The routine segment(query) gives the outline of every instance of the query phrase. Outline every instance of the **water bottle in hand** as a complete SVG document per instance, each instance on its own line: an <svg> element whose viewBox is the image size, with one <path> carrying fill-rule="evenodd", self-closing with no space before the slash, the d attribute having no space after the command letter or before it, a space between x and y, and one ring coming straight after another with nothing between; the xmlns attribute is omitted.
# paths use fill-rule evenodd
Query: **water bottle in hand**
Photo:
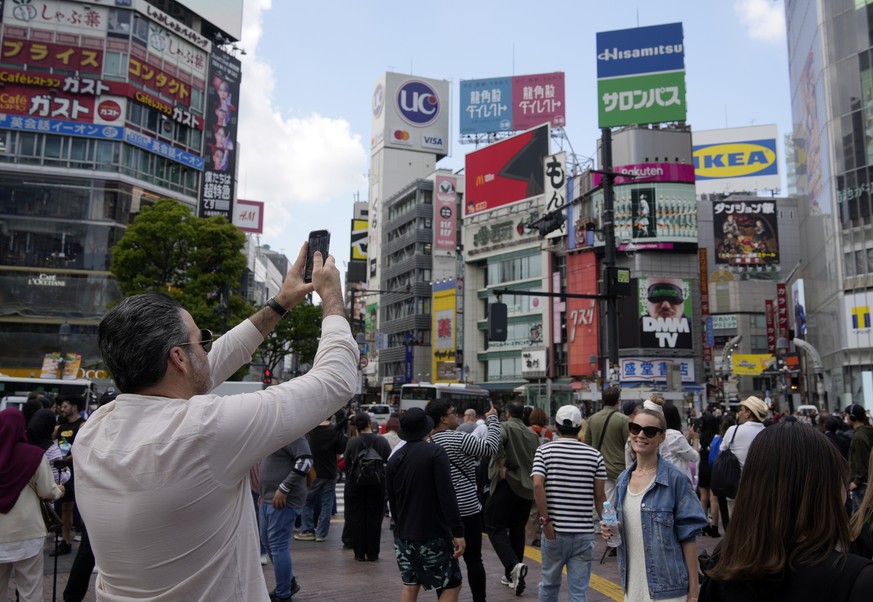
<svg viewBox="0 0 873 602"><path fill-rule="evenodd" d="M610 547L618 547L621 543L621 535L618 526L618 521L616 512L609 501L605 501L603 505L603 513L602 517L603 523L609 527L610 535L607 541L607 545Z"/></svg>

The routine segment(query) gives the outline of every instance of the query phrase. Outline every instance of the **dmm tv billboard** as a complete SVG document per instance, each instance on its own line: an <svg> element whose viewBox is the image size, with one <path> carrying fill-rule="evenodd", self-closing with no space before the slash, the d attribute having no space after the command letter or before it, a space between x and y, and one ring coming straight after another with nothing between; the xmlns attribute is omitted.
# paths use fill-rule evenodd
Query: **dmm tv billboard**
<svg viewBox="0 0 873 602"><path fill-rule="evenodd" d="M764 125L736 128L701 131L692 133L693 147L693 157L698 193L724 193L732 191L743 191L777 189L781 186L777 160L777 129L775 125Z"/></svg>
<svg viewBox="0 0 873 602"><path fill-rule="evenodd" d="M599 128L635 124L656 123L670 121L685 121L687 112L685 95L683 30L681 22L661 25L605 32L599 32L596 37L597 54L598 100Z"/></svg>
<svg viewBox="0 0 873 602"><path fill-rule="evenodd" d="M466 155L466 204L465 215L471 215L503 206L544 193L544 160L549 152L549 125L543 125Z"/></svg>
<svg viewBox="0 0 873 602"><path fill-rule="evenodd" d="M565 97L565 76L563 72L471 80L461 80L460 85L460 135L471 135L495 132L524 130L546 123L556 126L564 126L566 120Z"/></svg>
<svg viewBox="0 0 873 602"><path fill-rule="evenodd" d="M373 92L371 105L372 117L371 152L383 147L432 153L441 158L447 155L449 150L449 81L438 80L387 72L376 85Z"/></svg>

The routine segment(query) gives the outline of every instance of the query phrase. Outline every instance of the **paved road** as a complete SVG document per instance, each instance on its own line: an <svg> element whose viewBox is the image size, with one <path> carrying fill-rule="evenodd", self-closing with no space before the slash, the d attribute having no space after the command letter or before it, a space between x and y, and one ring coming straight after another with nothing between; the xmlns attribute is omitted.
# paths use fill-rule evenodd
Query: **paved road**
<svg viewBox="0 0 873 602"><path fill-rule="evenodd" d="M387 519L383 522L382 543L379 562L355 562L352 550L344 549L340 539L343 523L340 513L333 521L327 541L317 543L292 540L292 557L294 573L302 588L295 600L364 602L375 601L385 602L399 598L401 586L398 569L394 558L392 533ZM606 545L597 539L588 600L592 602L623 600L616 559L610 558L599 564ZM499 583L502 569L491 545L487 541L483 543L483 555L488 576L488 598L490 602L519 600L512 591ZM521 599L536 600L536 586L540 577L541 556L539 548L527 546L526 554L529 571L526 581L528 586ZM59 558L57 600L62 600L62 593L75 552L75 546L73 554ZM46 556L45 601L52 601L53 558ZM698 541L698 550L712 549L718 540L702 536ZM270 590L275 586L272 565L264 568L265 579ZM462 586L461 600L468 601L472 599L466 585ZM420 600L433 600L433 594L421 592ZM85 600L89 602L94 601L92 576L92 588ZM559 600L567 600L566 581ZM13 594L8 601L15 600Z"/></svg>

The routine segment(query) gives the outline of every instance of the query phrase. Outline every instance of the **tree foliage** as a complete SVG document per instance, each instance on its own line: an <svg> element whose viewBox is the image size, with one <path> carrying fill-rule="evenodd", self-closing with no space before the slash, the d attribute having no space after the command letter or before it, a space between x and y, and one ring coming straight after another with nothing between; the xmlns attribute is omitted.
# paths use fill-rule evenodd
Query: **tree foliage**
<svg viewBox="0 0 873 602"><path fill-rule="evenodd" d="M160 199L157 203L142 210L112 251L111 269L124 296L150 292L162 292L178 300L191 314L199 327L224 332L252 314L254 308L240 293L240 284L247 259L241 252L245 243L245 235L223 217L198 218L184 204L173 199Z"/></svg>
<svg viewBox="0 0 873 602"><path fill-rule="evenodd" d="M301 303L290 311L286 316L266 338L260 347L258 353L266 368L274 369L286 355L295 352L301 365L313 362L321 333L322 310L320 306L316 306L306 303Z"/></svg>

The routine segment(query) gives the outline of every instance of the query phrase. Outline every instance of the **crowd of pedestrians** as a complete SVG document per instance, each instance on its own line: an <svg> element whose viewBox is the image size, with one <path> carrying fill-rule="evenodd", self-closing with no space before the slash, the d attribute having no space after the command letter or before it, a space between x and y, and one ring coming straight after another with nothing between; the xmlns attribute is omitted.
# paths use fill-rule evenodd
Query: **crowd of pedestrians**
<svg viewBox="0 0 873 602"><path fill-rule="evenodd" d="M325 542L337 507L336 485L345 481L343 544L362 562L379 562L383 521L390 516L401 601L415 601L423 588L445 601L457 600L463 585L462 557L472 600L485 602L489 588L507 587L518 597L527 591L526 545L541 546L542 570L536 593L541 601L557 601L565 577L570 601L587 600L597 532L614 549L625 600L866 600L873 585L873 428L864 407L853 403L841 415L779 416L754 394L741 401L733 413L711 407L684 426L679 408L659 395L621 405L621 390L610 386L602 392L602 409L585 419L577 405L556 407L553 424L544 408L529 408L518 398L478 411L442 398L392 417L380 435L367 412L347 413L357 378L358 350L347 322L334 258L317 256L312 283L302 281L305 246L277 295L269 304L216 341L174 300L156 293L128 297L107 313L98 330L99 346L121 394L108 396L86 421L86 399L69 396L47 409L40 400L0 412L0 600L13 578L20 601L42 600L43 549L47 535L39 500L57 500L61 523L54 554L70 554L76 525L82 538L63 600L83 600L95 566L97 600L290 600L307 585L293 570L292 541ZM254 394L219 397L208 392L244 364L286 312L314 290L322 297L324 317L318 351L311 370L304 376ZM716 495L713 485L722 453L736 457L741 476L732 496ZM503 568L498 575L488 575L481 554L485 534ZM696 537L704 535L719 542L710 557L698 559ZM273 562L276 588L268 592L261 566ZM616 510L616 523L601 521L607 501Z"/></svg>

